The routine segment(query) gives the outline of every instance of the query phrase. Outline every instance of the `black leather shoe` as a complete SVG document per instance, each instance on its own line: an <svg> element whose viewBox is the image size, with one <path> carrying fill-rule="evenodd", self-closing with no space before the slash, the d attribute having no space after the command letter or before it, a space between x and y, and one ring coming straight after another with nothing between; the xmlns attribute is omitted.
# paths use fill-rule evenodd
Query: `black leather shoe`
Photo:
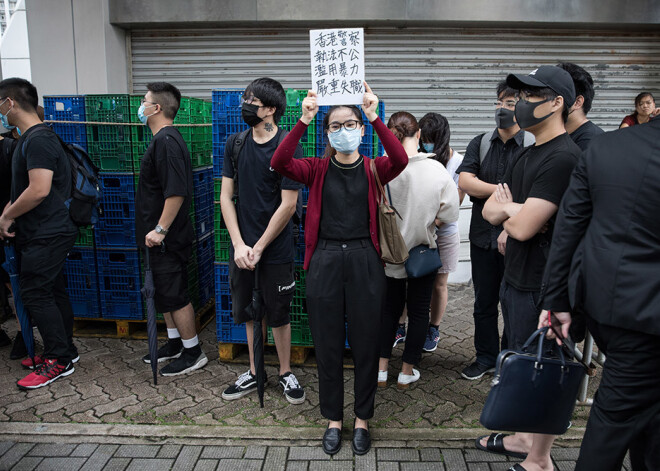
<svg viewBox="0 0 660 471"><path fill-rule="evenodd" d="M334 455L340 450L341 446L341 429L337 428L328 428L325 432L323 437L322 444L324 452L329 455Z"/></svg>
<svg viewBox="0 0 660 471"><path fill-rule="evenodd" d="M352 447L354 454L359 455L363 455L367 453L370 449L371 445L371 440L369 431L365 429L361 428L354 428L352 442Z"/></svg>

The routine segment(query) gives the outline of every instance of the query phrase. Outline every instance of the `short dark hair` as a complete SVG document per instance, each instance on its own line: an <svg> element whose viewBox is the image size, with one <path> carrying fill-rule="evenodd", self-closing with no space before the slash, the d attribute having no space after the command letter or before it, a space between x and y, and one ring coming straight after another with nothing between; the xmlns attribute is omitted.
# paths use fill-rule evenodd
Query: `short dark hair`
<svg viewBox="0 0 660 471"><path fill-rule="evenodd" d="M526 95L546 99L553 100L560 95L552 89L548 87L524 87L519 91L525 93ZM562 112L562 118L564 123L568 120L569 108L567 105L564 96L564 106Z"/></svg>
<svg viewBox="0 0 660 471"><path fill-rule="evenodd" d="M573 63L567 62L558 64L558 66L566 71L570 74L574 84L576 96L582 96L584 100L582 108L586 116L586 114L590 111L595 93L594 90L594 82L592 76L583 68Z"/></svg>
<svg viewBox="0 0 660 471"><path fill-rule="evenodd" d="M27 80L20 78L8 78L0 82L0 98L5 99L3 98L9 97L18 104L20 108L26 111L36 112L38 104L38 95L36 87Z"/></svg>
<svg viewBox="0 0 660 471"><path fill-rule="evenodd" d="M443 115L431 112L423 116L419 121L419 125L421 132L421 141L434 144L433 152L435 155L435 160L439 161L445 168L451 156L450 145L450 129L448 121Z"/></svg>
<svg viewBox="0 0 660 471"><path fill-rule="evenodd" d="M344 108L348 109L352 112L354 116L356 121L360 122L360 125L364 125L362 117L362 111L355 105L332 105L328 110L326 114L323 119L322 125L324 131L328 130L329 126L330 120L334 112L338 109ZM323 158L328 158L336 154L336 151L330 144L326 133L323 133L325 139L328 140L324 153Z"/></svg>
<svg viewBox="0 0 660 471"><path fill-rule="evenodd" d="M508 86L506 80L503 80L498 83L496 91L497 93L497 98L500 99L500 97L514 97L518 95L518 91Z"/></svg>
<svg viewBox="0 0 660 471"><path fill-rule="evenodd" d="M263 77L255 80L245 89L244 96L252 95L260 100L264 106L276 108L273 118L277 125L286 110L287 105L286 94L280 82L267 77Z"/></svg>
<svg viewBox="0 0 660 471"><path fill-rule="evenodd" d="M166 118L174 120L179 110L181 98L181 94L177 87L167 82L153 82L147 84L147 88L152 94L156 103L160 105Z"/></svg>

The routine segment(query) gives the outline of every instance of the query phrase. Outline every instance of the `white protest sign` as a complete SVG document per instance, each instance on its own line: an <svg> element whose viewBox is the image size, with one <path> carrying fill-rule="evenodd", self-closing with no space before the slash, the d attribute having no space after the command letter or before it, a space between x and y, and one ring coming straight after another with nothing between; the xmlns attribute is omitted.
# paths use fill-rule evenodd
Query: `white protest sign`
<svg viewBox="0 0 660 471"><path fill-rule="evenodd" d="M317 105L362 104L364 92L364 28L339 28L336 29L310 30L311 67L312 75L312 88L317 94Z"/></svg>

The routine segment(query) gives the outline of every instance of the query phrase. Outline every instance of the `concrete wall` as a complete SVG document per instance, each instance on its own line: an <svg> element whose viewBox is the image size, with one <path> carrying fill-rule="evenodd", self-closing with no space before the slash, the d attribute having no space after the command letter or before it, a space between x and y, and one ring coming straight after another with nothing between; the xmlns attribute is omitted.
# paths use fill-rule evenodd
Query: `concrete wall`
<svg viewBox="0 0 660 471"><path fill-rule="evenodd" d="M16 77L23 78L30 81L32 77L27 29L25 3L21 1L16 4L16 9L7 25L7 29L3 33L3 37L2 46L0 51L2 74L5 78Z"/></svg>
<svg viewBox="0 0 660 471"><path fill-rule="evenodd" d="M311 0L142 0L110 0L110 23L129 28L135 27L202 26L224 25L247 26L290 24L317 26L332 23L371 25L415 25L434 24L444 26L515 27L538 27L559 28L576 26L593 29L640 30L655 30L660 22L660 3L656 0L594 0L497 0L335 0L331 1Z"/></svg>
<svg viewBox="0 0 660 471"><path fill-rule="evenodd" d="M33 82L39 91L40 96L52 94L128 93L128 74L126 48L126 34L124 30L110 24L108 0L26 0L28 29Z"/></svg>

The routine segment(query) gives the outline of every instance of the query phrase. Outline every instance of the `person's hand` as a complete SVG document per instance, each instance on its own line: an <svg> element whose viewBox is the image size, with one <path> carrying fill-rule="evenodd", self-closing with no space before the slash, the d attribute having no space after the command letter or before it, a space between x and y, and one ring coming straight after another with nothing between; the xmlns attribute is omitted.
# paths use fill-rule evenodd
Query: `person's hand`
<svg viewBox="0 0 660 471"><path fill-rule="evenodd" d="M495 192L495 197L497 202L504 204L513 202L512 196L508 186L506 183L503 184L499 183Z"/></svg>
<svg viewBox="0 0 660 471"><path fill-rule="evenodd" d="M563 338L567 338L569 335L569 330L572 320L570 312L553 312L552 314L559 324L554 326L560 331ZM539 322L537 328L545 327L550 325L548 311L543 309L539 317ZM562 341L555 334L552 329L548 329L546 336L549 340L555 338L558 344L562 346Z"/></svg>
<svg viewBox="0 0 660 471"><path fill-rule="evenodd" d="M379 101L377 96L373 92L365 80L364 84L365 88L365 92L363 98L363 106L362 108L367 118L370 122L374 121L378 117L377 110Z"/></svg>
<svg viewBox="0 0 660 471"><path fill-rule="evenodd" d="M301 119L304 123L309 125L316 115L318 111L319 107L317 103L317 93L312 90L309 90L307 96L302 103L302 115Z"/></svg>
<svg viewBox="0 0 660 471"><path fill-rule="evenodd" d="M12 238L15 236L14 232L9 233L9 229L14 223L14 219L9 219L5 217L4 212L0 217L0 239L5 240L3 239Z"/></svg>
<svg viewBox="0 0 660 471"><path fill-rule="evenodd" d="M241 269L254 270L255 266L255 263L253 263L254 255L253 249L245 244L243 244L236 247L234 251L235 253L234 259L237 266Z"/></svg>
<svg viewBox="0 0 660 471"><path fill-rule="evenodd" d="M158 234L155 230L150 231L145 237L145 245L150 248L153 247L157 247L161 245L166 235L162 234Z"/></svg>
<svg viewBox="0 0 660 471"><path fill-rule="evenodd" d="M505 255L507 238L508 238L508 234L504 229L497 238L498 252L503 256Z"/></svg>

